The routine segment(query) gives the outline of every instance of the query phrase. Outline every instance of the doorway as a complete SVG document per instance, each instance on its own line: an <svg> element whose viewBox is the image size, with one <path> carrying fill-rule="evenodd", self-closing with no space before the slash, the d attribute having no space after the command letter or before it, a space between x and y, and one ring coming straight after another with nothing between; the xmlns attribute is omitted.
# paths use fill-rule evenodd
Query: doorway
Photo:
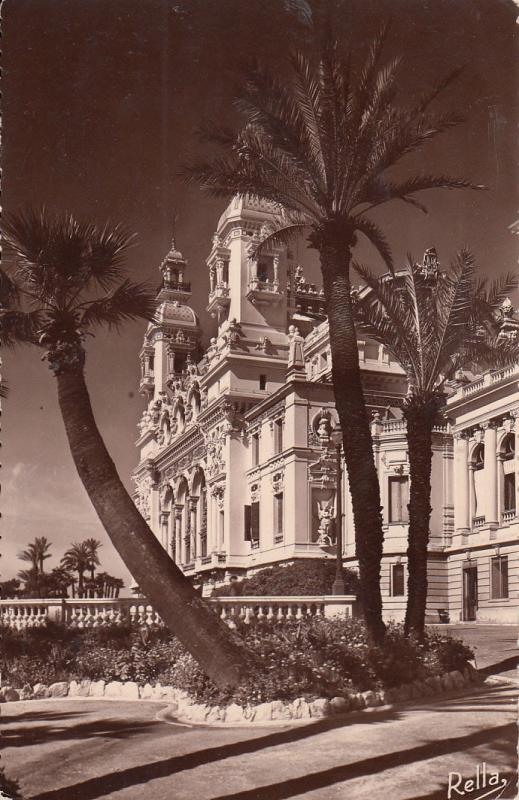
<svg viewBox="0 0 519 800"><path fill-rule="evenodd" d="M463 619L466 621L475 621L478 604L478 585L477 564L463 565Z"/></svg>

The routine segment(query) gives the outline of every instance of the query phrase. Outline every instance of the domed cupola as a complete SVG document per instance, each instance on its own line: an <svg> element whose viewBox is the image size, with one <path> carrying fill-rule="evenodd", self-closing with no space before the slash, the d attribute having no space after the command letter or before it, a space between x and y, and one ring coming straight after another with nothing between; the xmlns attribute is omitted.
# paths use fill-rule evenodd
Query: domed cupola
<svg viewBox="0 0 519 800"><path fill-rule="evenodd" d="M190 283L184 280L184 275L187 268L187 262L180 250L176 248L175 238L173 238L170 249L168 253L163 260L159 268L162 274L162 280L161 287L159 291L158 300L175 300L182 303L187 301L191 296L191 287Z"/></svg>

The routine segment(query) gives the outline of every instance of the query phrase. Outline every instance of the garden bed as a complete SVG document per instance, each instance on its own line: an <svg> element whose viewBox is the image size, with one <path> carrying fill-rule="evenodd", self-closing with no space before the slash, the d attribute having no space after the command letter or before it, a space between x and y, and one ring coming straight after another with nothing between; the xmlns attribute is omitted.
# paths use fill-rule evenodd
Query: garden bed
<svg viewBox="0 0 519 800"><path fill-rule="evenodd" d="M54 625L17 632L2 628L0 665L4 687L7 683L12 689L2 691L5 700L51 697L84 696L104 698L161 700L175 706L178 717L195 722L241 722L300 719L325 716L437 694L442 691L457 689L477 679L477 673L467 664L474 654L461 641L429 632L422 643L404 636L400 625L389 626L384 647L373 647L368 642L365 627L360 620L309 620L279 624L263 621L248 626L240 624L233 634L245 652L250 676L234 689L221 689L211 682L179 642L164 629L136 630L125 626L73 631Z"/></svg>

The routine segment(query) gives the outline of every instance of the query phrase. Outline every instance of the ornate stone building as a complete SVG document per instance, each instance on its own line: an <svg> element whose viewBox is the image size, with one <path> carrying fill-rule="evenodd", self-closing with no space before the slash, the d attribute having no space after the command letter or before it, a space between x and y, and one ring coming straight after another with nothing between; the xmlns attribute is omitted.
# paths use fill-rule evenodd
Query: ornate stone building
<svg viewBox="0 0 519 800"><path fill-rule="evenodd" d="M141 353L141 391L148 403L139 425L140 462L134 474L137 506L173 559L209 593L214 585L276 563L311 557L334 558L336 486L336 462L329 435L337 421L330 381L331 357L321 289L305 280L302 270L282 247L269 247L255 259L256 246L272 228L275 213L266 205L234 198L220 218L207 262L209 294L207 310L217 321L217 333L203 353L200 347L201 331L197 317L188 304L191 286L186 280L187 262L174 244L161 265L162 280L155 319L146 332ZM519 412L518 370L486 375L467 385L454 386L449 402L449 420L434 433L433 482L428 613L437 620L439 608L447 610L452 620L477 616L488 619L511 618L519 601L516 558L519 527L516 515L517 470L515 412ZM370 411L375 455L380 477L385 532L382 584L386 617L401 618L405 609L408 470L405 429L398 407L408 388L402 370L381 345L369 340L358 342L365 392ZM354 534L347 479L342 485L344 563L355 565ZM511 331L517 325L512 309L504 312ZM475 566L478 571L478 606L474 611ZM484 467L477 439L486 440Z"/></svg>

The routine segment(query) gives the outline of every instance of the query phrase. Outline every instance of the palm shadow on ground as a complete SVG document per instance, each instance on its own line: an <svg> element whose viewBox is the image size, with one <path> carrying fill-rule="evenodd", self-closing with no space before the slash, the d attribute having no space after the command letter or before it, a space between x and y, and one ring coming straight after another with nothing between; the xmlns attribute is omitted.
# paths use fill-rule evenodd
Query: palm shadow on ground
<svg viewBox="0 0 519 800"><path fill-rule="evenodd" d="M33 796L32 800L93 800L123 789L166 777L213 762L245 755L268 748L290 744L326 731L356 723L385 723L401 718L402 714L392 709L349 715L348 719L325 720L300 727L280 731L251 739L170 758L157 762L140 765ZM512 771L514 762L516 725L511 723L490 729L439 741L428 741L413 748L338 766L273 784L217 797L212 800L285 800L296 795L330 786L342 782L372 775L398 767L477 747L488 752L487 758L498 750L505 754ZM440 795L433 793L420 800L439 800ZM473 698L459 699L460 705ZM496 690L491 690L486 695L491 694Z"/></svg>

